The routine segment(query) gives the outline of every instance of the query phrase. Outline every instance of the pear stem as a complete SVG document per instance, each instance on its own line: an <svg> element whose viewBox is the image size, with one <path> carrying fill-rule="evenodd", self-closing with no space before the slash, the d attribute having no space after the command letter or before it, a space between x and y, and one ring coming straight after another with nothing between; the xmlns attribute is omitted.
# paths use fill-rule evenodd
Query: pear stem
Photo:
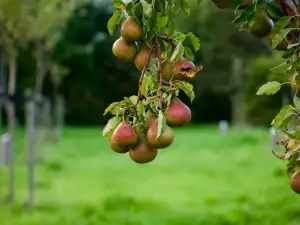
<svg viewBox="0 0 300 225"><path fill-rule="evenodd" d="M158 40L158 36L155 37L155 42L157 46L158 63L159 69L159 75L160 79L158 91L159 95L158 110L161 110L162 108L162 104L163 100L162 95L162 84L165 82L162 75L163 74L162 71L162 65L161 50L160 45Z"/></svg>
<svg viewBox="0 0 300 225"><path fill-rule="evenodd" d="M142 70L142 71L139 81L138 86L139 84L138 91L138 95L137 100L135 105L137 106L140 101L142 97L141 88L145 75L146 70L148 65L155 46L153 43L152 45L146 59L146 62Z"/></svg>

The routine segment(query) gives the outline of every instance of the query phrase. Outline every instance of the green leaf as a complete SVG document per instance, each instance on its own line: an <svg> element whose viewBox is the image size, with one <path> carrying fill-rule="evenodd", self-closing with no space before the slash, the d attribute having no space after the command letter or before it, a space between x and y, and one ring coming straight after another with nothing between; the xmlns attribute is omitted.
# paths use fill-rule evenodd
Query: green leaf
<svg viewBox="0 0 300 225"><path fill-rule="evenodd" d="M151 73L147 71L146 71L143 82L141 86L141 93L143 96L147 96L147 94L149 90L150 88L151 90L151 85L153 85L152 76L151 78Z"/></svg>
<svg viewBox="0 0 300 225"><path fill-rule="evenodd" d="M102 134L105 137L111 137L111 135L112 135L114 131L120 123L121 122L121 118L119 117L114 117L110 119L104 128Z"/></svg>
<svg viewBox="0 0 300 225"><path fill-rule="evenodd" d="M287 28L282 30L281 29L280 33L276 34L272 41L272 49L274 49L285 39L288 34L292 29L291 28Z"/></svg>
<svg viewBox="0 0 300 225"><path fill-rule="evenodd" d="M132 1L130 2L126 5L126 11L130 17L131 16L133 15L132 11L133 13L133 2Z"/></svg>
<svg viewBox="0 0 300 225"><path fill-rule="evenodd" d="M283 17L285 15L281 9L274 4L270 3L265 3L265 8L266 12L272 20L273 19L277 19Z"/></svg>
<svg viewBox="0 0 300 225"><path fill-rule="evenodd" d="M168 23L168 35L171 37L175 34L176 30L176 25L174 21L169 18Z"/></svg>
<svg viewBox="0 0 300 225"><path fill-rule="evenodd" d="M124 98L123 102L126 108L129 108L134 106L135 104L136 103L132 101L132 98L133 98L134 101L134 97L130 97L128 98L129 97L124 97Z"/></svg>
<svg viewBox="0 0 300 225"><path fill-rule="evenodd" d="M140 18L143 14L144 16L143 11L144 10L143 7L142 3L137 3L139 4L134 5L131 11L132 11L132 13L135 18Z"/></svg>
<svg viewBox="0 0 300 225"><path fill-rule="evenodd" d="M299 140L300 140L300 130L298 129L293 131L292 130L291 135L295 136L293 137L292 138Z"/></svg>
<svg viewBox="0 0 300 225"><path fill-rule="evenodd" d="M113 3L114 7L119 9L120 8L125 8L125 6L126 6L122 0L113 0Z"/></svg>
<svg viewBox="0 0 300 225"><path fill-rule="evenodd" d="M185 51L185 56L188 60L193 61L194 57L194 55L192 51L189 47L186 46L184 47Z"/></svg>
<svg viewBox="0 0 300 225"><path fill-rule="evenodd" d="M187 82L181 81L175 81L177 82L173 82L177 85L178 85L181 90L185 92L185 94L189 97L191 102L194 100L195 96L194 89L193 85Z"/></svg>
<svg viewBox="0 0 300 225"><path fill-rule="evenodd" d="M184 42L186 38L186 37L184 33L178 32L176 35L176 39L175 37L176 41L180 42Z"/></svg>
<svg viewBox="0 0 300 225"><path fill-rule="evenodd" d="M274 126L275 129L279 129L278 128L287 126L287 124L291 121L293 114L294 111L291 105L285 105L276 116L272 122L271 125Z"/></svg>
<svg viewBox="0 0 300 225"><path fill-rule="evenodd" d="M160 109L158 116L158 127L156 139L160 137L162 133L163 133L166 126L166 120L164 115L162 111Z"/></svg>
<svg viewBox="0 0 300 225"><path fill-rule="evenodd" d="M142 3L143 8L143 12L146 16L150 17L152 13L152 5L147 2L144 0L140 0L141 5Z"/></svg>
<svg viewBox="0 0 300 225"><path fill-rule="evenodd" d="M295 139L296 139L296 137L294 133L293 132L289 132L284 130L282 130L283 133L290 138Z"/></svg>
<svg viewBox="0 0 300 225"><path fill-rule="evenodd" d="M135 95L131 96L129 98L134 105L136 104L137 100L137 96Z"/></svg>
<svg viewBox="0 0 300 225"><path fill-rule="evenodd" d="M193 45L194 51L198 51L199 50L201 45L200 44L200 40L191 32L188 33L191 44Z"/></svg>
<svg viewBox="0 0 300 225"><path fill-rule="evenodd" d="M168 21L168 16L161 16L159 17L158 17L156 25L158 26L156 27L162 28L160 27L165 27L167 25Z"/></svg>
<svg viewBox="0 0 300 225"><path fill-rule="evenodd" d="M286 77L290 77L295 74L296 71L293 69L290 68L288 69L284 72L284 74Z"/></svg>
<svg viewBox="0 0 300 225"><path fill-rule="evenodd" d="M290 66L291 65L287 64L287 62L284 62L270 69L271 71L275 73L279 73L281 74L285 72Z"/></svg>
<svg viewBox="0 0 300 225"><path fill-rule="evenodd" d="M296 97L298 96L295 95L293 99L293 102L295 106L299 111L300 109L300 99Z"/></svg>
<svg viewBox="0 0 300 225"><path fill-rule="evenodd" d="M296 70L300 68L300 58L296 58L298 59L294 61L292 65L292 69Z"/></svg>
<svg viewBox="0 0 300 225"><path fill-rule="evenodd" d="M140 121L144 121L145 115L145 110L144 105L142 101L140 101L137 106L137 110L138 116Z"/></svg>
<svg viewBox="0 0 300 225"><path fill-rule="evenodd" d="M190 15L190 8L183 8L184 13L188 16Z"/></svg>
<svg viewBox="0 0 300 225"><path fill-rule="evenodd" d="M102 115L105 115L111 111L116 107L121 104L119 103L121 102L114 102L110 104L105 110L104 114Z"/></svg>
<svg viewBox="0 0 300 225"><path fill-rule="evenodd" d="M272 95L276 93L280 90L281 86L281 83L280 83L276 81L271 81L273 82L269 82L260 87L256 94L259 95Z"/></svg>
<svg viewBox="0 0 300 225"><path fill-rule="evenodd" d="M283 16L285 17L281 17L277 22L274 28L275 30L279 31L283 29L287 26L288 26L290 21L290 17L288 16Z"/></svg>
<svg viewBox="0 0 300 225"><path fill-rule="evenodd" d="M242 13L237 16L231 23L235 23L235 24L245 21L249 20L248 21L255 15L255 8L254 4L253 4L249 6L243 11L242 12Z"/></svg>
<svg viewBox="0 0 300 225"><path fill-rule="evenodd" d="M121 20L122 16L122 11L118 10L116 10L113 14L111 18L109 20L107 24L107 28L109 32L109 34L112 36L113 35L116 28L119 24Z"/></svg>

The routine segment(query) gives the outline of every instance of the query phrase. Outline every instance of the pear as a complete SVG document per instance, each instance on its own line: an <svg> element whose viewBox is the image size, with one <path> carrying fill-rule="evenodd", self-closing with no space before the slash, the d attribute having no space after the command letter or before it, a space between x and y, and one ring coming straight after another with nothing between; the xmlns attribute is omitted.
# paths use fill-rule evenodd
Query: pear
<svg viewBox="0 0 300 225"><path fill-rule="evenodd" d="M170 127L177 127L182 126L188 123L191 119L191 111L188 106L187 106L177 97L176 97L172 99L170 104L167 108L165 112L165 115L167 123Z"/></svg>
<svg viewBox="0 0 300 225"><path fill-rule="evenodd" d="M163 79L167 81L170 81L172 78L172 62L168 61L170 60L165 60L162 65L162 68L163 72L162 70Z"/></svg>
<svg viewBox="0 0 300 225"><path fill-rule="evenodd" d="M296 171L292 176L290 180L290 185L292 189L295 193L300 194L300 171Z"/></svg>
<svg viewBox="0 0 300 225"><path fill-rule="evenodd" d="M158 130L158 119L156 119L152 124L148 130L147 133L147 140L149 144L149 145L157 149L161 149L169 147L172 143L174 139L174 133L172 129L167 125L164 129L164 130L158 138L156 138Z"/></svg>
<svg viewBox="0 0 300 225"><path fill-rule="evenodd" d="M133 149L129 151L129 155L132 160L137 163L141 164L148 163L154 160L156 157L158 153L156 149L150 146L143 134L143 136L139 139L139 142Z"/></svg>
<svg viewBox="0 0 300 225"><path fill-rule="evenodd" d="M124 22L121 27L121 35L125 40L130 41L136 41L141 40L144 36L144 32L142 28L138 23L135 18L134 18L131 16L129 16Z"/></svg>
<svg viewBox="0 0 300 225"><path fill-rule="evenodd" d="M125 61L133 61L137 51L137 47L135 42L131 42L127 41L121 37L115 41L113 45L112 50L113 54L118 58Z"/></svg>
<svg viewBox="0 0 300 225"><path fill-rule="evenodd" d="M266 15L264 14L256 14L254 18L250 20L249 25L249 32L254 36L261 38L266 36L270 34L273 28L274 24L272 20Z"/></svg>
<svg viewBox="0 0 300 225"><path fill-rule="evenodd" d="M185 80L185 77L179 72L182 70L191 69L195 67L194 63L190 61L183 57L182 57L176 61L172 63L172 62L166 60L163 64L163 76L164 80L169 81L172 79L173 80Z"/></svg>
<svg viewBox="0 0 300 225"><path fill-rule="evenodd" d="M127 153L129 150L130 149L126 147L124 148L125 147L121 147L116 143L116 139L112 139L110 138L109 142L110 148L114 151L118 153Z"/></svg>
<svg viewBox="0 0 300 225"><path fill-rule="evenodd" d="M110 139L113 144L113 146L117 146L114 148L118 149L119 146L122 149L126 149L134 147L137 143L138 141L138 137L134 128L130 126L127 122L123 121L122 121L114 131Z"/></svg>
<svg viewBox="0 0 300 225"><path fill-rule="evenodd" d="M142 71L142 68L143 70L145 63L146 65L148 55L149 55L150 48L145 44L143 44L136 55L134 61L135 65L138 70ZM156 56L155 55L154 51L151 56L152 57Z"/></svg>

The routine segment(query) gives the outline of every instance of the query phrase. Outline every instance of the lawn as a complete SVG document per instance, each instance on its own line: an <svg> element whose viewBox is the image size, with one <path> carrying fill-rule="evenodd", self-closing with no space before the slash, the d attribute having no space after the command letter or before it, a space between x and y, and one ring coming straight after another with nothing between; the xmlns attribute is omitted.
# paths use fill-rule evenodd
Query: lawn
<svg viewBox="0 0 300 225"><path fill-rule="evenodd" d="M300 197L290 190L289 181L285 173L285 162L275 159L270 150L270 141L267 129L254 129L242 131L233 131L225 136L220 135L216 127L212 126L195 126L195 127L175 129L175 141L171 148L160 150L157 159L149 164L140 165L131 161L128 155L117 154L108 148L108 141L101 136L102 128L66 128L61 144L50 148L48 164L37 166L37 177L35 206L30 209L21 207L27 196L25 166L22 162L21 151L24 146L23 135L22 131L18 131L18 162L16 170L16 205L10 208L2 205L0 209L0 225L131 225L245 225L295 225L300 224ZM0 193L2 198L5 191L2 184Z"/></svg>

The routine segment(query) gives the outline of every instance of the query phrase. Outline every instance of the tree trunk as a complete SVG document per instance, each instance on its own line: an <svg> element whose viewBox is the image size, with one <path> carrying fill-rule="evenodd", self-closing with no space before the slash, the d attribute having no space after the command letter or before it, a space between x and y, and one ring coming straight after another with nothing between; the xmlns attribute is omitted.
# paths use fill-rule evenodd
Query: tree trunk
<svg viewBox="0 0 300 225"><path fill-rule="evenodd" d="M9 153L9 175L8 196L8 201L9 203L13 203L14 199L14 144L13 146L14 140L15 116L15 107L13 102L9 101L7 101L5 105L6 110L8 119L8 132L10 136ZM9 75L8 94L10 95L14 95L16 86L16 70L17 68L16 55L13 54L10 59L9 62Z"/></svg>
<svg viewBox="0 0 300 225"><path fill-rule="evenodd" d="M238 127L242 127L246 125L245 118L244 106L243 87L243 61L241 58L235 57L237 58L233 58L232 65L232 78L233 92L231 96L231 100L232 120L233 126Z"/></svg>
<svg viewBox="0 0 300 225"><path fill-rule="evenodd" d="M1 50L0 66L0 93L5 93L6 89L5 86L6 88L6 51L4 47L1 47L0 52ZM3 125L2 120L2 111L4 103L3 98L2 98L0 102L0 130L1 130Z"/></svg>
<svg viewBox="0 0 300 225"><path fill-rule="evenodd" d="M43 89L43 84L45 76L46 71L45 66L45 62L44 55L42 39L41 41L40 39L36 41L36 74L35 93L38 98L39 98L42 93Z"/></svg>
<svg viewBox="0 0 300 225"><path fill-rule="evenodd" d="M42 126L41 124L43 123L42 118L42 109L43 99L42 94L43 88L43 84L45 77L46 72L45 57L43 46L43 43L41 39L39 39L35 41L36 47L36 75L35 92L34 94L36 102L35 124L36 128L36 149L35 154L39 154L36 157L40 158L36 161L38 162L42 162L43 160L44 159L38 157L42 155L44 154L40 152L44 150L43 149L39 149L39 141L41 138L41 132Z"/></svg>
<svg viewBox="0 0 300 225"><path fill-rule="evenodd" d="M6 52L4 46L2 46L0 50L1 51L0 54L1 54L0 57L0 93L4 93L5 92L5 88L6 80L5 82L6 68ZM0 129L2 129L2 110L4 103L4 102L1 98L0 103ZM5 150L3 147L1 151L2 160L4 161L4 156ZM2 182L2 178L0 181L0 189L1 191ZM2 168L0 168L1 170L1 174L3 173Z"/></svg>
<svg viewBox="0 0 300 225"><path fill-rule="evenodd" d="M65 108L65 103L64 99L61 95L57 94L55 96L55 118L54 122L55 130L55 136L56 142L59 142L61 139L62 131L64 126Z"/></svg>
<svg viewBox="0 0 300 225"><path fill-rule="evenodd" d="M28 198L26 203L31 206L34 200L34 194L35 174L34 168L35 160L35 153L34 155L35 149L35 121L36 105L34 101L30 101L26 103L26 118L27 138L27 147L26 145L27 151L27 155L28 175ZM27 97L32 97L32 94L29 89L26 93Z"/></svg>

